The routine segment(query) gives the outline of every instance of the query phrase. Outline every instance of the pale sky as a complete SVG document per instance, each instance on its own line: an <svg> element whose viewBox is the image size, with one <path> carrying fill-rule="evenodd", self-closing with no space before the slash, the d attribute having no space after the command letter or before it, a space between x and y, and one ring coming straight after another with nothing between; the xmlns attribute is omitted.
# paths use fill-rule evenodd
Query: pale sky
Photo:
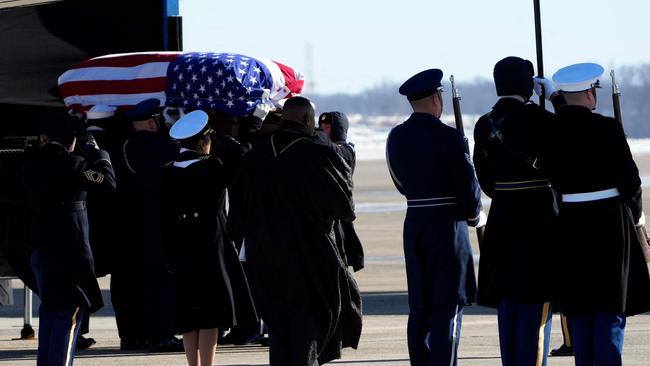
<svg viewBox="0 0 650 366"><path fill-rule="evenodd" d="M398 0L394 1L336 0L317 1L303 0L249 1L193 0L180 0L180 13L183 18L184 51L231 52L274 59L297 69L306 76L306 81L316 83L307 93L354 93L385 82L401 82L419 71L433 67L442 68L446 80L452 72L459 83L479 78L491 79L493 64L503 57L514 55L529 59L536 65L533 0ZM650 2L642 0L540 0L543 35L544 70L547 77L559 68L576 62L598 62L606 68L650 62ZM308 58L308 44L312 48L311 67Z"/></svg>

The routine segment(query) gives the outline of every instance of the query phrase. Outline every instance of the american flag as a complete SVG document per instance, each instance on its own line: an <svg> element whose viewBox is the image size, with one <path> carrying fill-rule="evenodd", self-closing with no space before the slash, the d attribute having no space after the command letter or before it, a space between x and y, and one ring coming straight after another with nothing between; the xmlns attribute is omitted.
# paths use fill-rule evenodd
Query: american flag
<svg viewBox="0 0 650 366"><path fill-rule="evenodd" d="M83 112L98 104L115 106L121 109L127 109L145 99L156 98L161 101L161 106L169 106L208 110L215 109L231 115L241 115L250 114L259 103L276 103L281 100L300 93L304 84L303 76L291 68L275 61L229 53L210 53L149 52L145 53L116 54L98 57L77 64L64 73L59 77L58 84L66 106L78 112Z"/></svg>

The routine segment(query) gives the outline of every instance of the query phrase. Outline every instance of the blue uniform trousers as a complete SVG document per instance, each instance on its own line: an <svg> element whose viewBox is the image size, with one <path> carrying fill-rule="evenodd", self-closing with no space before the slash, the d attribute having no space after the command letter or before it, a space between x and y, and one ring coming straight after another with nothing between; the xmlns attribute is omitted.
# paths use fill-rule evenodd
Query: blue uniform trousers
<svg viewBox="0 0 650 366"><path fill-rule="evenodd" d="M532 304L525 304L517 303L507 300L502 300L498 308L498 322L501 357L503 366L546 366L550 338L552 315L551 307L549 302Z"/></svg>
<svg viewBox="0 0 650 366"><path fill-rule="evenodd" d="M435 305L428 309L411 309L408 321L408 344L411 366L457 366L457 351L460 340L461 327L462 323L463 306L455 304Z"/></svg>
<svg viewBox="0 0 650 366"><path fill-rule="evenodd" d="M77 336L82 317L86 309L79 307L67 309L47 310L42 305L39 309L39 325L37 362L37 366L72 366Z"/></svg>
<svg viewBox="0 0 650 366"><path fill-rule="evenodd" d="M576 366L618 366L622 365L622 356L626 319L623 315L603 312L597 312L589 315L579 316L570 316L571 327Z"/></svg>

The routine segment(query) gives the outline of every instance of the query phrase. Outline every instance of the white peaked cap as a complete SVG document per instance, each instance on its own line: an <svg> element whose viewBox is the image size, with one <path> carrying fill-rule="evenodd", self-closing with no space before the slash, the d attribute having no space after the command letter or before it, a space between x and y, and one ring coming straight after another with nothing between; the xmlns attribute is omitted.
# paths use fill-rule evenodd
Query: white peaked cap
<svg viewBox="0 0 650 366"><path fill-rule="evenodd" d="M577 92L589 89L597 85L598 78L600 78L604 72L604 68L598 64L592 63L578 63L560 69L553 75L552 79L557 90L567 92Z"/></svg>
<svg viewBox="0 0 650 366"><path fill-rule="evenodd" d="M196 110L182 116L170 129L169 133L172 138L179 140L190 138L206 130L209 118L207 113L201 110Z"/></svg>
<svg viewBox="0 0 650 366"><path fill-rule="evenodd" d="M90 120L108 118L114 116L117 109L117 107L99 104L95 105L86 112L86 118Z"/></svg>

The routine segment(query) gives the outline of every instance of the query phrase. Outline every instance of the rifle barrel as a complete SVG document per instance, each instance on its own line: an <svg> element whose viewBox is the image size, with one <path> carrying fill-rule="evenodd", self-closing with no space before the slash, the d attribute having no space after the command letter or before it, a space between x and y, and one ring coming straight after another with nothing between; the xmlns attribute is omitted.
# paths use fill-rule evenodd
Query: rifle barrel
<svg viewBox="0 0 650 366"><path fill-rule="evenodd" d="M620 96L621 94L617 84L616 85L615 73L612 69L610 73L612 84L612 91L613 107L615 118L622 126L622 120L620 100Z"/></svg>
<svg viewBox="0 0 650 366"><path fill-rule="evenodd" d="M455 120L456 128L461 134L461 135L465 136L461 110L460 105L460 100L461 98L456 88L454 76L451 74L450 79L452 91L452 101Z"/></svg>
<svg viewBox="0 0 650 366"><path fill-rule="evenodd" d="M541 25L540 0L534 0L534 9L535 27L536 43L537 65L538 77L544 77L543 62L542 32ZM545 101L544 94L545 92L542 87L542 95L539 96L539 105L543 108L545 108Z"/></svg>

